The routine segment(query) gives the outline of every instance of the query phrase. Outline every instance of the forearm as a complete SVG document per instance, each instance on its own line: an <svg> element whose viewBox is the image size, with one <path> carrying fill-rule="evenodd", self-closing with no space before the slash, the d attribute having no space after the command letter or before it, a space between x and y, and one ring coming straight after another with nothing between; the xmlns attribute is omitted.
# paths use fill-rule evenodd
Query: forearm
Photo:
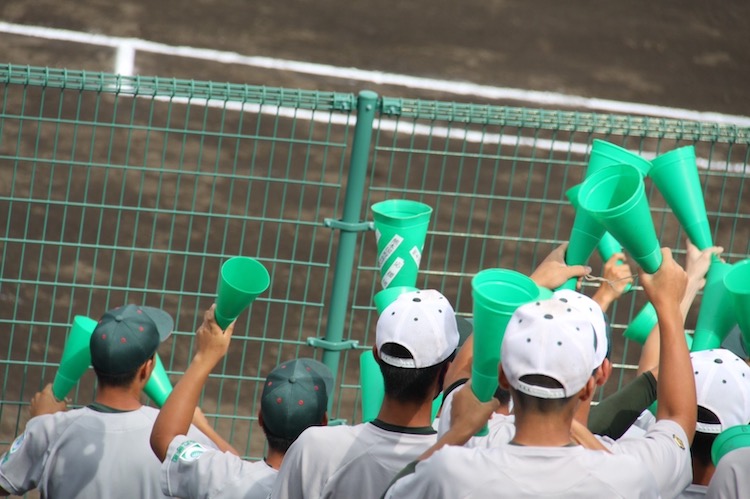
<svg viewBox="0 0 750 499"><path fill-rule="evenodd" d="M151 446L154 452L162 462L165 458L168 447L175 436L187 434L198 402L201 391L215 363L201 356L200 351L191 363L183 376L176 385L161 410L154 424L151 436Z"/></svg>
<svg viewBox="0 0 750 499"><path fill-rule="evenodd" d="M205 423L205 420L199 419L197 421L193 421L193 425L207 436L217 447L221 452L229 452L235 455L239 456L239 453L230 443L223 439L213 427Z"/></svg>
<svg viewBox="0 0 750 499"><path fill-rule="evenodd" d="M433 454L445 446L450 445L456 445L463 446L475 433L458 430L454 428L451 428L432 446L419 456L418 461L423 461L429 458Z"/></svg>
<svg viewBox="0 0 750 499"><path fill-rule="evenodd" d="M693 372L686 341L684 335L683 319L680 307L675 304L668 304L656 309L659 318L660 342L659 367L660 374L657 389L658 398L657 420L668 419L675 421L684 429L691 443L694 434L696 419L696 393Z"/></svg>

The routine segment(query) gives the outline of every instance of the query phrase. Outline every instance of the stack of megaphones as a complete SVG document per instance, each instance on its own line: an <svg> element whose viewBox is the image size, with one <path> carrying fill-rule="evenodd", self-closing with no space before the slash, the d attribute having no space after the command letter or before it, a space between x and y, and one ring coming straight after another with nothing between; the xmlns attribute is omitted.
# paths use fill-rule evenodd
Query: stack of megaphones
<svg viewBox="0 0 750 499"><path fill-rule="evenodd" d="M644 177L648 175L660 191L690 239L700 251L714 245L712 239L697 169L693 146L685 146L666 153L649 162L630 152L603 141L594 140L589 169L582 185L574 187L569 196L577 210L566 258L566 264L584 264L607 231L622 244L637 263L648 273L654 273L661 264L661 253L645 192ZM750 336L747 325L750 308L739 305L747 302L750 285L746 263L731 265L720 262L718 258L713 260L708 274L692 345L693 351L719 347L735 323L745 324L742 334ZM642 343L656 324L656 314L649 303L635 318L625 335Z"/></svg>
<svg viewBox="0 0 750 499"><path fill-rule="evenodd" d="M394 199L376 203L372 207L377 247L377 264L380 270L380 283L383 289L374 295L374 302L379 315L401 294L417 290L416 282L432 211L429 205L411 200ZM365 351L360 356L360 374L362 417L364 422L374 420L381 407L384 395L384 383L381 371L374 358L372 351ZM433 409L433 415L439 406L439 400Z"/></svg>
<svg viewBox="0 0 750 499"><path fill-rule="evenodd" d="M215 316L216 322L222 329L226 329L270 284L270 278L267 270L259 261L248 257L233 257L222 264L217 289ZM90 339L98 322L84 316L75 316L69 336L66 342L60 364L53 382L53 393L58 400L63 400L78 382L91 364ZM158 353L155 357L155 366L143 392L159 407L162 407L173 388Z"/></svg>

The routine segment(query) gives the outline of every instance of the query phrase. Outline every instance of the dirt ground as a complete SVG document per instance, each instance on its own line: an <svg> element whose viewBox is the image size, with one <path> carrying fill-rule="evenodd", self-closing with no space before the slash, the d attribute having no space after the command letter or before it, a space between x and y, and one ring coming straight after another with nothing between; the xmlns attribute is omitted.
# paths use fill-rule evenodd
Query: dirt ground
<svg viewBox="0 0 750 499"><path fill-rule="evenodd" d="M241 53L479 83L750 116L747 82L750 75L750 43L744 22L750 15L750 3L740 0L720 2L686 1L651 2L647 0L617 2L540 0L532 3L515 0L414 1L344 2L340 0L291 0L266 3L241 0L161 1L157 10L148 0L59 2L52 0L5 0L0 7L0 20L137 38L177 45L213 48ZM144 74L204 78L210 75L215 80L319 89L320 82L282 74L275 79L252 68L237 68L206 74L197 63L185 70L138 61L136 68ZM24 64L56 49L47 41L30 56L19 40L4 44L4 60ZM77 68L110 70L110 61L88 56ZM55 63L64 63L67 54L56 54Z"/></svg>
<svg viewBox="0 0 750 499"><path fill-rule="evenodd" d="M275 257L271 300L256 303L247 321L264 317L266 331L292 329L288 337L297 342L320 331L326 317L322 306L294 307L295 300L322 305L329 295L324 272L334 259L329 234L316 227L323 215L315 211L320 199L340 203L342 175L335 168L348 160L345 149L307 151L314 167L304 172L284 172L298 180L323 179L326 185L311 194L296 187L268 187L263 197L250 197L250 188L231 187L232 164L201 159L223 154L240 164L252 163L249 148L232 157L231 150L248 142L217 142L214 137L186 139L179 130L183 123L194 129L253 131L256 125L262 136L305 134L283 123L278 131L271 120L243 124L236 113L188 114L178 106L168 122L163 104L156 104L157 124L167 130L162 134L112 132L113 140L95 143L87 131L79 131L77 151L48 133L39 133L40 141L21 144L20 151L57 149L58 158L93 153L95 160L126 164L128 156L183 166L178 140L187 140L187 172L158 174L135 163L132 172L61 165L34 165L36 175L13 176L16 197L31 191L71 206L17 202L11 238L75 241L77 245L48 249L9 243L3 248L4 276L30 283L44 276L45 288L0 289L1 319L30 321L32 332L17 327L0 345L10 361L4 365L3 399L25 401L51 372L63 346L40 331L54 330L60 339L77 303L93 316L116 300L138 301L146 297L178 313L178 331L191 332L197 311L209 305L221 255L245 244L251 253ZM715 5L703 2L592 2L469 0L461 2L342 2L333 0L276 2L219 1L151 2L4 0L0 5L0 20L318 63L740 115L749 115L750 42L744 24L750 13L750 3L736 0ZM403 144L385 134L375 140L380 151L394 151L399 162L406 146L420 150L407 169L385 177L389 160L383 153L370 181L386 194L390 183L404 189L481 193L480 200L427 197L441 215L424 264L435 271L428 279L450 296L463 296L456 309L465 312L471 308L467 281L439 274L441 260L468 261L460 270L471 273L490 265L518 265L526 272L570 230L570 220L560 220L561 204L544 206L544 198L563 199L562 189L576 171L552 167L554 162L585 160L552 155L541 159L524 150L521 165L499 172L450 158L442 164L440 181L413 184L440 155L441 143L406 137ZM239 418L218 420L219 429L256 458L263 451L259 431L252 431L258 378L280 359L312 351L244 327L238 337L242 344L219 370L227 379L213 379L205 409L227 415L241 407ZM355 93L366 86L391 96L457 100L451 95L138 53L135 68L140 74ZM112 49L0 34L4 62L111 72ZM374 315L363 312L376 288L370 272L354 282L354 307L360 311L345 325L354 338L371 345ZM744 181L728 183L712 176L710 192L722 194L706 201L713 213L733 213L742 199ZM173 371L184 370L193 345L189 334L178 335L160 350ZM356 357L351 353L342 362L344 388L337 402L349 419L356 396ZM750 225L745 217L739 226L724 218L716 231L731 238L736 258L750 251ZM517 239L482 246L478 240L452 241L442 232L466 226ZM245 211L273 219L297 219L311 226L297 234L284 225L251 220L240 223L231 201L248 198ZM24 411L8 403L0 412L0 440L7 442L26 418ZM280 165L303 150L261 148L257 153L259 167L275 154ZM319 125L302 140L346 142L342 128L329 132ZM146 208L121 215L107 209L95 214L83 206L90 202ZM360 262L374 262L372 233L361 238ZM665 219L664 207L656 205L666 239L677 242L681 236ZM97 106L97 121L115 121L112 101ZM11 177L10 161L2 160L2 193L7 196ZM236 218L218 223L186 214L212 212ZM93 390L92 376L85 377L76 398L84 402ZM615 357L627 365L637 359L637 351L623 351L620 343ZM629 316L644 300L630 296L619 314ZM167 245L167 232L173 247L185 252L128 251L129 246L159 250ZM501 154L475 145L463 153L475 156ZM93 251L97 246L125 248L117 257ZM736 161L746 161L746 147L722 154ZM523 214L486 222L492 210ZM15 142L0 141L0 154L17 153ZM301 270L285 263L307 259L317 264ZM147 102L133 106L141 121L149 114ZM83 284L56 293L56 280ZM174 221L148 210L177 211ZM220 244L206 244L203 231L223 240ZM3 135L13 137L15 124L8 119ZM545 213L553 213L552 224L535 223ZM275 199L301 200L275 209ZM91 283L111 287L110 294L96 292ZM45 225L24 222L34 216L46 218ZM9 208L5 201L0 204L0 224ZM101 229L117 222L117 236ZM158 297L147 294L148 288L164 290ZM30 94L29 108L43 96ZM76 113L66 102L66 118ZM84 100L84 114L94 105ZM217 173L215 181L199 177ZM18 94L7 99L18 106ZM113 276L107 269L125 269ZM81 219L80 226L64 222ZM140 235L135 227L149 228Z"/></svg>

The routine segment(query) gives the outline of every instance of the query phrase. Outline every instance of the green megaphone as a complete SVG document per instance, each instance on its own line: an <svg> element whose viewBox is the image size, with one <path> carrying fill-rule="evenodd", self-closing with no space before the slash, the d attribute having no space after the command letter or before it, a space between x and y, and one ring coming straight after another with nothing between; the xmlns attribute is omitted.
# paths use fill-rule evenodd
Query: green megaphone
<svg viewBox="0 0 750 499"><path fill-rule="evenodd" d="M652 167L648 175L657 187L670 207L694 245L701 250L711 247L713 243L697 168L694 146L690 145L678 148L659 156L652 160Z"/></svg>
<svg viewBox="0 0 750 499"><path fill-rule="evenodd" d="M629 151L619 146L603 140L595 139L591 148L586 175L586 179L590 176L603 168L614 165L625 164L632 166L644 177L648 174L652 166L650 162L639 155Z"/></svg>
<svg viewBox="0 0 750 499"><path fill-rule="evenodd" d="M74 317L70 333L66 341L59 367L54 379L52 389L54 395L57 400L63 400L77 383L91 364L91 355L89 347L90 338L98 322L85 316L78 315Z"/></svg>
<svg viewBox="0 0 750 499"><path fill-rule="evenodd" d="M395 286L415 286L423 249L432 211L431 207L418 201L395 199L373 204L371 208L373 215L378 254L377 265L381 272L381 285L385 289Z"/></svg>
<svg viewBox="0 0 750 499"><path fill-rule="evenodd" d="M253 258L238 256L229 259L222 264L218 285L215 314L216 323L223 329L230 325L255 299L269 287L270 281L269 273L259 261Z"/></svg>
<svg viewBox="0 0 750 499"><path fill-rule="evenodd" d="M567 265L585 265L600 241L605 232L604 226L584 210L579 209L578 196L581 187L581 183L567 190L566 195L573 206L576 210L574 221L565 256L565 261ZM557 289L568 289L575 290L577 282L577 278L571 278Z"/></svg>
<svg viewBox="0 0 750 499"><path fill-rule="evenodd" d="M609 232L605 232L597 246L600 255L603 262L607 262L615 253L620 253L624 250L622 246ZM624 292L629 292L632 288L632 284L629 283L624 289ZM616 263L618 265L624 264L624 261L618 259Z"/></svg>
<svg viewBox="0 0 750 499"><path fill-rule="evenodd" d="M586 211L609 231L630 253L635 261L648 273L655 273L661 264L662 256L645 192L642 175L636 168L624 164L604 167L587 178L581 187L578 196L581 209Z"/></svg>
<svg viewBox="0 0 750 499"><path fill-rule="evenodd" d="M155 365L150 377L144 387L144 391L149 398L155 403L155 405L161 408L166 401L173 388L162 362L158 354L155 354Z"/></svg>
<svg viewBox="0 0 750 499"><path fill-rule="evenodd" d="M498 385L498 367L500 360L500 350L505 329L514 311L520 306L539 298L540 288L527 276L515 271L504 269L485 269L476 274L472 281L474 337L472 373L472 388L479 401L487 402L493 397Z"/></svg>
<svg viewBox="0 0 750 499"><path fill-rule="evenodd" d="M718 261L713 261L708 271L701 304L699 309L693 344L691 351L698 351L719 348L724 340L736 323L734 309L733 298L724 283L725 276L732 270L732 265Z"/></svg>
<svg viewBox="0 0 750 499"><path fill-rule="evenodd" d="M750 346L750 259L735 263L732 268L724 277L724 286L733 299L735 319L740 329L743 342L745 346Z"/></svg>
<svg viewBox="0 0 750 499"><path fill-rule="evenodd" d="M647 303L643 307L630 323L624 333L625 337L640 344L644 344L651 332L658 322L658 318L655 309L651 303Z"/></svg>

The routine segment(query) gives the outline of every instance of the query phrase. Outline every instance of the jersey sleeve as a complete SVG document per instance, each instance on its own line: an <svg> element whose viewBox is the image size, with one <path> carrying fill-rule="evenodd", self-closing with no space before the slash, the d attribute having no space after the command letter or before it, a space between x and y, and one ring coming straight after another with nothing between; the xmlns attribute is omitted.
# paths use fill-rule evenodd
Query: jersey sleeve
<svg viewBox="0 0 750 499"><path fill-rule="evenodd" d="M0 486L8 492L15 495L20 495L37 487L42 476L46 460L55 435L54 415L43 415L32 419L28 422L24 433L16 438L7 452L0 457Z"/></svg>
<svg viewBox="0 0 750 499"><path fill-rule="evenodd" d="M238 457L228 453L223 453L183 435L178 435L170 443L165 460L162 464L160 477L162 492L166 495L193 499L213 497L219 492L226 483L232 481L242 466L243 461Z"/></svg>
<svg viewBox="0 0 750 499"><path fill-rule="evenodd" d="M656 481L660 492L663 497L673 497L676 491L683 491L692 482L692 466L690 455L689 441L682 427L673 421L669 420L659 420L646 433L643 437L626 437L616 441L616 445L611 449L614 453L631 455L637 457L650 470Z"/></svg>
<svg viewBox="0 0 750 499"><path fill-rule="evenodd" d="M617 392L602 400L599 404L591 407L587 426L592 433L606 436L616 439L621 437L638 418L644 410L648 408L656 399L656 380L651 372L645 372L629 383Z"/></svg>

